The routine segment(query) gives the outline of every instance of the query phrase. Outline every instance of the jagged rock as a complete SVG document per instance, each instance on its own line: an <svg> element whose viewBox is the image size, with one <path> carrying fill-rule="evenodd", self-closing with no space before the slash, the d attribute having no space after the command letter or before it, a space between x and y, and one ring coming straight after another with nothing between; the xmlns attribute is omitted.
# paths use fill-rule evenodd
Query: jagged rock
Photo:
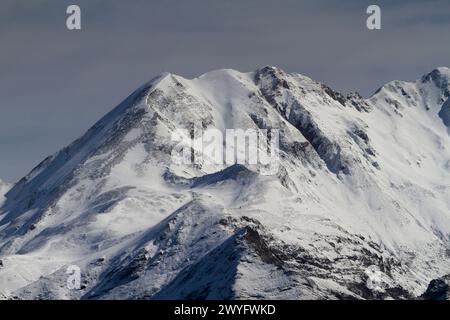
<svg viewBox="0 0 450 320"><path fill-rule="evenodd" d="M448 275L441 278L432 280L429 284L427 289L423 295L421 297L422 299L427 300L450 300L450 275Z"/></svg>

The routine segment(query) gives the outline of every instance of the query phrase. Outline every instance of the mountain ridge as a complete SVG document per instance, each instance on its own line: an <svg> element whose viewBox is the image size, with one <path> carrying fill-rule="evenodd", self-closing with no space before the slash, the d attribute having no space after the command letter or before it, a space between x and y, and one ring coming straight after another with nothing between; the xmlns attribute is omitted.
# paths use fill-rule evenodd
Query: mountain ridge
<svg viewBox="0 0 450 320"><path fill-rule="evenodd" d="M55 298L210 298L220 294L207 278L198 280L204 287L184 286L183 295L175 290L186 271L199 276L205 273L198 262L205 258L212 269L218 270L208 255L223 251L234 256L240 251L234 270L222 284L228 291L226 298L406 298L423 294L429 281L448 273L450 221L448 213L450 185L445 185L450 166L450 147L445 119L449 94L447 68L438 68L414 82L390 82L366 100L356 94L343 95L320 83L300 74L289 74L278 68L268 66L246 74L230 69L211 71L191 80L165 72L139 88L71 145L45 160L10 190L0 212L0 255L4 264L0 282L0 292L5 296ZM193 123L201 123L204 128L280 129L280 169L275 176L261 176L253 167L232 171L225 165L206 162L199 167L173 163L171 158L174 145L170 134L177 128L190 128ZM80 265L84 275L84 288L77 291L66 291L63 268L70 263ZM381 274L375 287L367 284L374 268ZM227 239L235 239L239 245L221 247ZM268 251L278 257L271 262L264 257ZM261 281L271 273L276 274L275 280ZM34 263L36 270L27 270L26 263ZM210 227L209 232L201 227L200 220ZM250 240L237 231L246 230ZM408 134L414 131L413 142Z"/></svg>

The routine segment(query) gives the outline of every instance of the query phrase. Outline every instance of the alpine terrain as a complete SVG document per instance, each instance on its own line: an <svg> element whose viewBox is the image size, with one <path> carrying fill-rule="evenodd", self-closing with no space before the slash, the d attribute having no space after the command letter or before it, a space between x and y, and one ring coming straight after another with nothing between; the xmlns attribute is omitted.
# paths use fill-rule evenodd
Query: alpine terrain
<svg viewBox="0 0 450 320"><path fill-rule="evenodd" d="M212 71L192 80L171 74L164 74L143 85L72 144L46 159L10 189L0 201L0 298L7 299L412 299L444 299L449 297L450 250L450 69L441 66L413 82L395 81L388 83L366 100L356 93L344 95L303 75L287 73L275 67L265 67L250 73L227 70ZM173 154L179 142L173 140L173 133L180 128L190 130L199 123L202 129L279 129L279 157L275 174L265 175L254 165L224 165L209 161L189 165L174 161ZM68 266L77 266L81 272L80 287L68 289Z"/></svg>

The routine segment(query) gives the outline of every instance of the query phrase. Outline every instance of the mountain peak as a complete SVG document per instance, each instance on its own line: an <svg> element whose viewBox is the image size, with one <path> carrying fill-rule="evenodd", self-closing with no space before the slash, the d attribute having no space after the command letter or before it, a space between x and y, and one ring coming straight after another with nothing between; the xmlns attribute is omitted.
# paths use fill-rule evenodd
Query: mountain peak
<svg viewBox="0 0 450 320"><path fill-rule="evenodd" d="M450 143L446 129L433 112L445 95L433 82L448 79L448 68L437 68L427 76L428 83L395 81L385 86L382 93L368 101L355 94L345 97L322 84L307 77L271 66L266 66L246 74L232 69L214 70L191 80L169 73L160 74L139 88L74 143L47 159L9 191L6 201L0 200L0 254L3 259L1 296L12 297L113 298L173 297L174 287L182 299L195 297L205 289L217 287L215 274L220 275L220 287L230 287L235 297L286 298L342 297L344 292L352 298L395 297L423 293L428 282L448 269L450 258L440 254L449 248L450 222L447 206L450 189L444 183L450 179ZM267 136L258 133L257 154L269 156L266 138L279 139L276 147L270 144L270 151L279 151L275 156L277 171L271 176L261 175L260 165L248 166L248 160L223 161L228 129L243 131L267 130ZM62 290L66 284L65 271L68 264L76 264L82 269L85 288L68 292ZM230 135L235 146L242 140L248 152L252 139L236 139ZM220 156L211 160L201 155L207 148ZM179 128L191 135L191 139L177 139ZM208 129L217 129L219 138L210 140ZM370 280L383 279L382 287L374 289ZM196 145L200 139L202 144L197 157ZM440 116L447 123L447 112ZM311 279L298 289L304 279ZM414 264L414 269L402 267Z"/></svg>
<svg viewBox="0 0 450 320"><path fill-rule="evenodd" d="M450 74L450 68L445 66L439 66L441 67L436 67L433 71L433 72L437 72L444 75L449 76Z"/></svg>
<svg viewBox="0 0 450 320"><path fill-rule="evenodd" d="M256 72L267 73L285 73L285 71L280 68L271 65L267 65L263 67L257 69Z"/></svg>
<svg viewBox="0 0 450 320"><path fill-rule="evenodd" d="M450 81L450 69L447 67L437 67L430 72L425 75L421 78L421 82L423 83L430 82L434 82L439 88L443 88L448 86Z"/></svg>

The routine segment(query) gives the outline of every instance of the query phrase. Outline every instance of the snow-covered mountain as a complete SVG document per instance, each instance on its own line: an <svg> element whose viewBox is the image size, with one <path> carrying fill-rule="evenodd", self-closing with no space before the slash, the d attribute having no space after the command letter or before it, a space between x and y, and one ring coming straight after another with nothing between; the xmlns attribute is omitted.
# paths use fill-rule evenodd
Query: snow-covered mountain
<svg viewBox="0 0 450 320"><path fill-rule="evenodd" d="M227 70L212 71L192 80L164 73L138 89L74 143L46 159L11 189L0 211L0 295L6 298L117 299L260 299L409 298L423 295L431 280L450 273L450 68L438 68L414 82L394 81L382 87L367 100L355 93L345 96L301 74L288 74L274 67L266 67L250 73ZM180 128L189 129L198 122L204 128L280 129L279 171L276 175L262 175L252 166L238 165L226 166L208 162L201 165L174 164L172 132ZM66 287L68 265L80 266L82 285L77 291Z"/></svg>

